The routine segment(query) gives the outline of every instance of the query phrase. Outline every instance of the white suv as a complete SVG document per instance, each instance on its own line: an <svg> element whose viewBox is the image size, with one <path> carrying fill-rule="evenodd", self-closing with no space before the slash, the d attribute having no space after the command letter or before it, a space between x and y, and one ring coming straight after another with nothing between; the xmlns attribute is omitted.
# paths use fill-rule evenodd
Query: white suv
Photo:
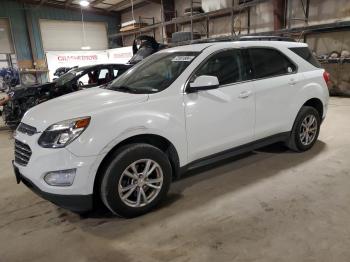
<svg viewBox="0 0 350 262"><path fill-rule="evenodd" d="M148 212L165 198L171 182L186 170L283 140L294 151L304 151L310 149L317 140L321 123L326 114L329 95L327 85L328 75L319 65L310 52L306 44L280 41L237 41L199 44L170 48L154 54L129 70L111 84L63 96L36 106L26 113L15 134L15 156L14 165L17 181L21 181L44 198L65 208L78 212L90 210L99 200L114 213L124 217L133 217Z"/></svg>

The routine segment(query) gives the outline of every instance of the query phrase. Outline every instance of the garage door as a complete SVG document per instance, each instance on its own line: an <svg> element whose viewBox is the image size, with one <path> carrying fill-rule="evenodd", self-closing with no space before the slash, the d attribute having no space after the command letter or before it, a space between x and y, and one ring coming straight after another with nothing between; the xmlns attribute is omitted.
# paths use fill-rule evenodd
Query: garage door
<svg viewBox="0 0 350 262"><path fill-rule="evenodd" d="M4 18L1 18L0 21L0 54L9 54L14 53L14 50L12 42L11 33L11 32L8 19Z"/></svg>
<svg viewBox="0 0 350 262"><path fill-rule="evenodd" d="M106 23L100 22L85 22L85 30L86 40L84 45L83 36L83 26L81 21L72 21L50 20L40 20L40 27L44 51L74 51L81 50L81 47L85 45L91 47L91 50L104 50L108 48L107 31L107 27Z"/></svg>

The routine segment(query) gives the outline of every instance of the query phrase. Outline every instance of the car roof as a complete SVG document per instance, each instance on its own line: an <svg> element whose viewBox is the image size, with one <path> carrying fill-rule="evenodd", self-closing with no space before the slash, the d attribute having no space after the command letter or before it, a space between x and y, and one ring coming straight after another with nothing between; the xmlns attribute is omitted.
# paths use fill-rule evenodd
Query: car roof
<svg viewBox="0 0 350 262"><path fill-rule="evenodd" d="M106 64L102 64L83 66L75 68L75 69L82 70L86 70L94 68L98 68L106 66L112 66L110 65L122 68L129 68L133 65L127 64L122 64L108 63L104 63Z"/></svg>
<svg viewBox="0 0 350 262"><path fill-rule="evenodd" d="M227 48L231 47L235 48L246 47L255 47L259 46L274 47L278 48L279 47L285 47L289 48L298 47L307 47L308 45L304 43L285 41L223 41L221 42L215 42L195 44L180 46L179 46L163 50L159 52L200 52L209 47L217 49L223 48Z"/></svg>

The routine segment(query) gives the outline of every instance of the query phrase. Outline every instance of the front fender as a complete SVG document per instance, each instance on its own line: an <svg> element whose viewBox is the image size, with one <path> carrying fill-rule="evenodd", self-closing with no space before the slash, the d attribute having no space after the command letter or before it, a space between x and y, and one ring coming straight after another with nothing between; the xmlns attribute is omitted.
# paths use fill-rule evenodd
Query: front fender
<svg viewBox="0 0 350 262"><path fill-rule="evenodd" d="M159 113L159 111L147 111L144 109L138 112L132 111L128 113L119 114L120 118L113 118L111 117L92 119L93 126L89 127L79 138L66 148L74 154L80 156L102 156L102 158L117 145L126 139L139 135L151 134L164 137L172 143L177 151L179 156L180 164L187 162L187 154L186 131L184 121L179 120L175 115L164 113Z"/></svg>

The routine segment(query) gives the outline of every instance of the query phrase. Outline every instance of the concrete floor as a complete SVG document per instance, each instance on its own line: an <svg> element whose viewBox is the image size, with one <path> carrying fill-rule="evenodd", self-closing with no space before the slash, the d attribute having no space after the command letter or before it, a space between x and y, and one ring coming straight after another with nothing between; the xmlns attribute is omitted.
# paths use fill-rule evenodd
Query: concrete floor
<svg viewBox="0 0 350 262"><path fill-rule="evenodd" d="M96 214L84 219L41 199L27 189L23 184L16 185L11 166L13 142L10 131L0 130L0 261L75 261L239 261L313 261L338 262L350 260L350 99L333 98L330 103L329 114L322 128L319 141L311 151L301 154L290 152L277 145L260 150L206 169L191 173L181 180L173 184L168 200L161 208L145 216L128 220L112 217L105 213Z"/></svg>

